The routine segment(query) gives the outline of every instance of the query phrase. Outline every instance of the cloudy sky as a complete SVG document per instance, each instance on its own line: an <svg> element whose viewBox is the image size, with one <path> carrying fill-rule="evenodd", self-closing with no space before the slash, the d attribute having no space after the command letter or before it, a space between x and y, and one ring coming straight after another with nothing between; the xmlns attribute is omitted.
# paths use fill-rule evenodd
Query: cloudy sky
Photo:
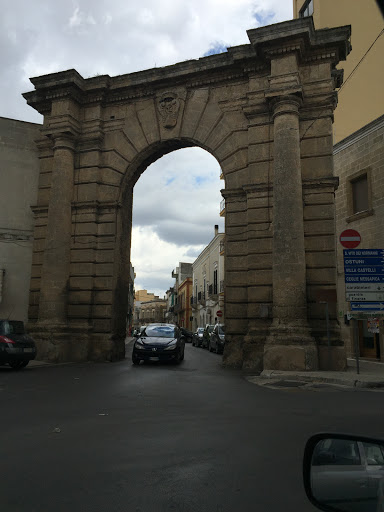
<svg viewBox="0 0 384 512"><path fill-rule="evenodd" d="M28 78L74 68L85 78L99 74L118 75L155 67L159 67L224 51L227 47L249 43L245 30L292 18L292 0L58 0L0 0L0 61L2 78L0 82L0 116L38 123L42 123L42 117L26 104L21 94L33 88ZM132 261L136 274L135 289L145 288L161 296L173 283L171 273L179 261L192 262L213 236L215 223L223 232L224 226L219 214L220 190L225 184L219 179L220 171L218 163L210 154L199 148L191 148L174 152L155 162L143 174L134 189L134 222L132 242Z"/></svg>

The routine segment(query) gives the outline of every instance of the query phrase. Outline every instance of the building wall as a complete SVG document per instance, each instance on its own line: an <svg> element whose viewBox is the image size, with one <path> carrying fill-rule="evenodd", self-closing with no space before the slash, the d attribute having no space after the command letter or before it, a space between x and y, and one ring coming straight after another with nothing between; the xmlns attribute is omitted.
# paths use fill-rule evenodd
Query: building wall
<svg viewBox="0 0 384 512"><path fill-rule="evenodd" d="M135 291L135 300L142 302L148 301L151 300L158 299L159 297L154 295L153 293L147 292L147 290L139 290Z"/></svg>
<svg viewBox="0 0 384 512"><path fill-rule="evenodd" d="M2 276L2 290L0 298L0 316L27 322L28 313L29 290L31 274L33 234L34 221L33 214L30 207L36 203L39 177L39 161L36 147L34 142L39 136L40 125L0 117L0 281Z"/></svg>
<svg viewBox="0 0 384 512"><path fill-rule="evenodd" d="M167 306L166 300L162 299L154 299L156 300L149 301L141 304L140 313L140 322L142 325L150 323L164 322L164 318L166 309L166 304Z"/></svg>
<svg viewBox="0 0 384 512"><path fill-rule="evenodd" d="M340 180L339 187L336 192L336 232L339 236L344 229L355 229L361 234L361 242L357 249L384 249L384 233L383 229L384 219L384 115L334 146L334 159L335 171ZM343 258L343 248L337 239L337 255L339 314L343 338L346 345L347 355L351 356L354 352L352 344L353 337L352 326L344 325L344 316L350 309L349 305L345 300L345 292ZM366 171L369 177L368 186L368 192L370 196L370 202L368 210L354 215L351 210L351 179ZM383 324L380 328L381 360L384 360L383 333Z"/></svg>
<svg viewBox="0 0 384 512"><path fill-rule="evenodd" d="M384 113L384 96L383 92L384 74L383 58L384 52L384 34L378 40L340 92L338 106L335 112L335 120L333 125L334 139L335 144L375 119ZM338 68L344 69L344 83L383 28L383 18L377 5L374 0L336 0L313 0L314 4L313 17L316 29L329 28L346 25L351 25L352 29L351 41L352 45L352 51L345 62L341 62ZM293 0L293 17L297 19L304 0Z"/></svg>
<svg viewBox="0 0 384 512"><path fill-rule="evenodd" d="M178 315L178 322L180 327L184 327L189 330L193 329L192 328L192 321L190 320L191 314L191 307L192 285L192 278L188 277L180 284L178 292L178 304L179 308Z"/></svg>
<svg viewBox="0 0 384 512"><path fill-rule="evenodd" d="M193 264L193 296L194 300L193 309L193 323L192 328L194 331L198 327L203 327L207 324L213 324L217 319L216 312L219 310L223 311L224 296L220 294L220 282L224 280L224 256L220 254L220 242L224 240L225 234L216 232L214 238L198 257ZM217 269L217 290L218 294L209 294L209 286L214 284L214 270ZM201 293L202 300L199 302L199 293ZM221 316L221 322L224 323L225 319Z"/></svg>

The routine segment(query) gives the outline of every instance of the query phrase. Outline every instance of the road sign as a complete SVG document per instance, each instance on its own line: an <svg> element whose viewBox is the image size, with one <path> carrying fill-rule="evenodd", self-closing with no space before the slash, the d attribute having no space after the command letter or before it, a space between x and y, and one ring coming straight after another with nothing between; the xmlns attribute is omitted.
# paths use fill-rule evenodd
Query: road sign
<svg viewBox="0 0 384 512"><path fill-rule="evenodd" d="M383 258L384 256L384 249L353 249L355 250L344 249L343 251L345 259L346 258L355 258L376 257Z"/></svg>
<svg viewBox="0 0 384 512"><path fill-rule="evenodd" d="M384 293L370 292L364 292L355 291L351 292L346 292L346 301L361 302L371 302L384 301Z"/></svg>
<svg viewBox="0 0 384 512"><path fill-rule="evenodd" d="M351 302L350 304L351 308L351 311L365 311L380 312L380 311L384 312L384 302Z"/></svg>
<svg viewBox="0 0 384 512"><path fill-rule="evenodd" d="M352 249L356 248L360 243L361 241L361 237L359 233L355 230L351 229L346 229L348 230L345 230L341 233L339 238L341 243L345 248Z"/></svg>
<svg viewBox="0 0 384 512"><path fill-rule="evenodd" d="M221 310L220 310L216 312L216 316L218 317L222 317L223 314Z"/></svg>
<svg viewBox="0 0 384 512"><path fill-rule="evenodd" d="M361 283L354 283L356 282L348 283L350 282L346 283L346 292L375 292L373 291L381 292L379 291L384 292L384 284Z"/></svg>
<svg viewBox="0 0 384 512"><path fill-rule="evenodd" d="M368 249L358 250L344 249L344 268L346 288L346 300L351 302L351 311L366 311L368 312L384 310L384 250L380 249Z"/></svg>

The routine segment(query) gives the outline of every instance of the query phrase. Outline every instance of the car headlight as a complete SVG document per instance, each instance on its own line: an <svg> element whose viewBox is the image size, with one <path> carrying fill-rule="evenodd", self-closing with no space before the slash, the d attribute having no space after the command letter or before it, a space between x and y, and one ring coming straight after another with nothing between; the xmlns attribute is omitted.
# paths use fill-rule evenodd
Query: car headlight
<svg viewBox="0 0 384 512"><path fill-rule="evenodd" d="M177 344L177 340L173 340L172 342L167 345L164 349L165 350L172 350L176 348Z"/></svg>
<svg viewBox="0 0 384 512"><path fill-rule="evenodd" d="M134 348L141 350L145 350L145 347L142 342L141 342L137 340L135 343Z"/></svg>

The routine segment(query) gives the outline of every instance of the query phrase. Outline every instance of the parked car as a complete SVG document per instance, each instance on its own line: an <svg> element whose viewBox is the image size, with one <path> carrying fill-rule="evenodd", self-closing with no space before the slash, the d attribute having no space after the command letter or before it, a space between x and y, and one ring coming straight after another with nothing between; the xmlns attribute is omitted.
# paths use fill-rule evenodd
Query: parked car
<svg viewBox="0 0 384 512"><path fill-rule="evenodd" d="M203 348L208 348L210 339L210 336L215 326L212 324L207 324L204 329L202 345Z"/></svg>
<svg viewBox="0 0 384 512"><path fill-rule="evenodd" d="M197 347L201 347L202 345L204 329L203 327L199 327L195 332L193 335L192 345Z"/></svg>
<svg viewBox="0 0 384 512"><path fill-rule="evenodd" d="M181 334L185 337L185 341L188 343L191 343L193 339L193 333L185 328L184 327L180 327Z"/></svg>
<svg viewBox="0 0 384 512"><path fill-rule="evenodd" d="M313 436L308 440L305 448L303 465L304 485L308 498L318 509L338 512L382 512L384 508L384 441L380 439L337 433L321 433Z"/></svg>
<svg viewBox="0 0 384 512"><path fill-rule="evenodd" d="M132 354L132 361L135 366L142 361L160 362L171 361L179 363L184 359L185 339L180 330L173 324L154 323L146 325L144 329L137 337L134 343Z"/></svg>
<svg viewBox="0 0 384 512"><path fill-rule="evenodd" d="M35 359L37 351L34 341L30 336L26 334L23 321L14 320L0 320L0 365L8 364L12 369L17 370L25 367L28 365L29 361Z"/></svg>
<svg viewBox="0 0 384 512"><path fill-rule="evenodd" d="M210 352L214 350L217 354L219 353L223 353L225 344L225 328L224 324L216 324L211 334L209 343L208 348Z"/></svg>

